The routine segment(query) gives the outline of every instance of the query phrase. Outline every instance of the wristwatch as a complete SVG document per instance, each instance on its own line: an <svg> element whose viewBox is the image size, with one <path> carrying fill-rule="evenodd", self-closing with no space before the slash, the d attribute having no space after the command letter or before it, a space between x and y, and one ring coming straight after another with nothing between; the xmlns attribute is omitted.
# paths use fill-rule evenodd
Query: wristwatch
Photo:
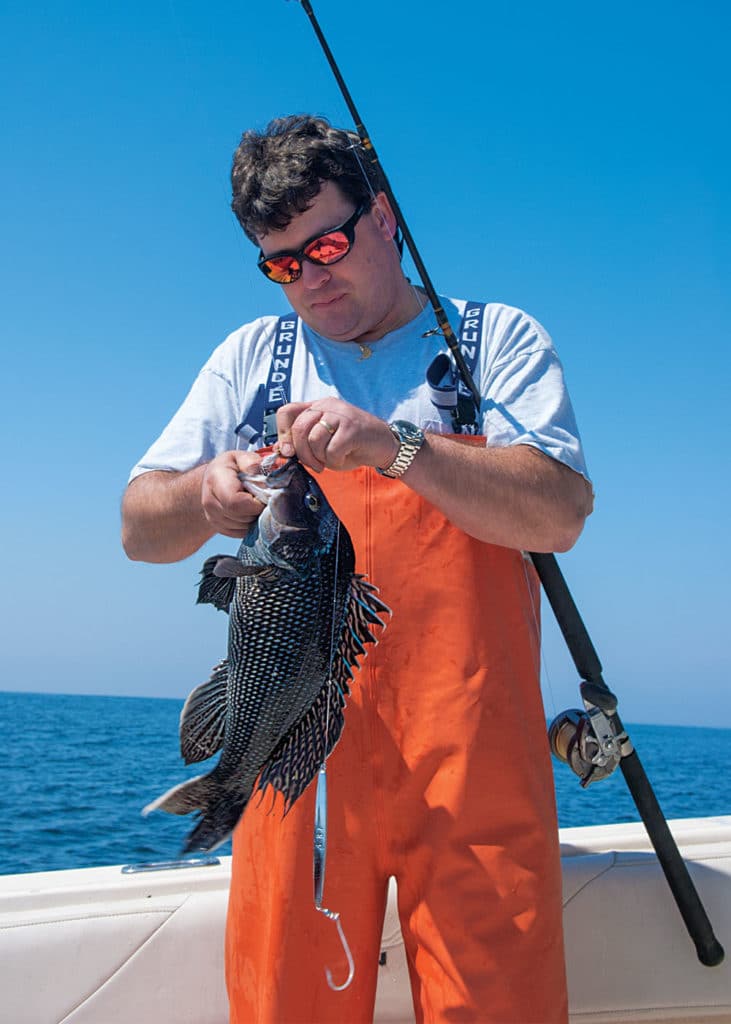
<svg viewBox="0 0 731 1024"><path fill-rule="evenodd" d="M399 420L389 423L389 428L399 444L398 451L392 463L385 469L377 468L377 473L390 478L400 478L410 466L417 453L424 443L424 432L418 427L408 421Z"/></svg>

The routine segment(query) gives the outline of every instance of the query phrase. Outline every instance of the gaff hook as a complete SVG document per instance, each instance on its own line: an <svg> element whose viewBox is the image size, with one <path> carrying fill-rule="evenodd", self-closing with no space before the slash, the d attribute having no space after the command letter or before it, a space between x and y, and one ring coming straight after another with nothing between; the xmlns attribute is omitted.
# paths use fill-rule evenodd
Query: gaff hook
<svg viewBox="0 0 731 1024"><path fill-rule="evenodd" d="M326 966L325 973L329 987L336 992L344 991L352 982L355 971L354 961L340 919L340 915L322 906L325 875L327 844L327 788L326 767L324 762L319 769L317 782L314 837L314 900L316 910L335 922L349 968L346 980L340 985L335 984L330 970Z"/></svg>

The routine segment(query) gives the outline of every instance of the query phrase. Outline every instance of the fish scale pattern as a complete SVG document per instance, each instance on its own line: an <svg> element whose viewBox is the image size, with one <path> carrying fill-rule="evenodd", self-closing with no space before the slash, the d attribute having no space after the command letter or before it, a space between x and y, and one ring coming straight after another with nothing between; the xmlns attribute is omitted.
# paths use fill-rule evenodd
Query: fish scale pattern
<svg viewBox="0 0 731 1024"><path fill-rule="evenodd" d="M359 669L359 658L365 654L365 643L377 643L372 627L386 625L380 616L391 611L378 597L378 590L363 577L354 575L351 579L349 597L344 607L345 615L342 627L336 635L338 643L334 651L329 673L312 706L284 737L268 760L259 778L258 786L262 789L269 785L284 794L286 812L304 791L338 741L344 725L344 710L354 670Z"/></svg>
<svg viewBox="0 0 731 1024"><path fill-rule="evenodd" d="M354 566L352 542L344 529L339 532L337 557L334 548L317 560L305 576L296 578L284 572L277 581L263 581L254 576L238 580L231 618L229 649L229 706L221 767L238 766L239 771L258 774L282 739L314 704L330 675L337 642L345 625L350 580ZM339 565L336 579L335 562Z"/></svg>

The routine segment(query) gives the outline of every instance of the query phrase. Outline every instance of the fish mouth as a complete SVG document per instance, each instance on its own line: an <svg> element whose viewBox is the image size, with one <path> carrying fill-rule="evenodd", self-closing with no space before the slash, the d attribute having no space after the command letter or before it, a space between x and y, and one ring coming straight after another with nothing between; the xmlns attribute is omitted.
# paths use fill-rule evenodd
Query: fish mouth
<svg viewBox="0 0 731 1024"><path fill-rule="evenodd" d="M271 496L271 490L251 477L244 478L241 474L240 479L246 491L263 504L268 506Z"/></svg>
<svg viewBox="0 0 731 1024"><path fill-rule="evenodd" d="M285 458L276 451L262 460L262 472L269 481L276 480L276 487L282 487L287 486L298 465L300 465L299 461L296 455ZM281 484L279 480L285 480Z"/></svg>
<svg viewBox="0 0 731 1024"><path fill-rule="evenodd" d="M289 485L298 461L296 457L292 457L283 461L281 456L277 452L262 459L261 472L256 474L239 473L239 480L247 491L263 504L268 506L277 491L281 491Z"/></svg>
<svg viewBox="0 0 731 1024"><path fill-rule="evenodd" d="M307 531L307 526L299 526L282 516L277 514L277 506L286 502L285 491L290 484L300 463L295 455L284 460L277 452L262 459L261 473L251 475L240 473L239 478L245 489L264 505L268 514L260 516L259 527L270 543L279 537L283 529L289 533Z"/></svg>

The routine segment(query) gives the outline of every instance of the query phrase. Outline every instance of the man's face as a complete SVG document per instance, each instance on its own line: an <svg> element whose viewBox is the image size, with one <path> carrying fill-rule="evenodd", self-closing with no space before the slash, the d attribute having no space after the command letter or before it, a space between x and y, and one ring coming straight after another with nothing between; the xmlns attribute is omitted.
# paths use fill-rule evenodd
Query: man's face
<svg viewBox="0 0 731 1024"><path fill-rule="evenodd" d="M307 324L327 338L338 341L375 340L411 319L415 314L413 294L401 271L399 258L393 239L395 220L385 195L379 194L373 205L366 210L356 224L354 242L346 256L336 263L326 266L316 265L306 260L302 262L302 274L298 280L282 287L291 305ZM355 205L333 182L325 182L311 206L292 220L286 229L269 233L257 238L264 256L289 249L297 250L315 236L343 223L354 213Z"/></svg>

